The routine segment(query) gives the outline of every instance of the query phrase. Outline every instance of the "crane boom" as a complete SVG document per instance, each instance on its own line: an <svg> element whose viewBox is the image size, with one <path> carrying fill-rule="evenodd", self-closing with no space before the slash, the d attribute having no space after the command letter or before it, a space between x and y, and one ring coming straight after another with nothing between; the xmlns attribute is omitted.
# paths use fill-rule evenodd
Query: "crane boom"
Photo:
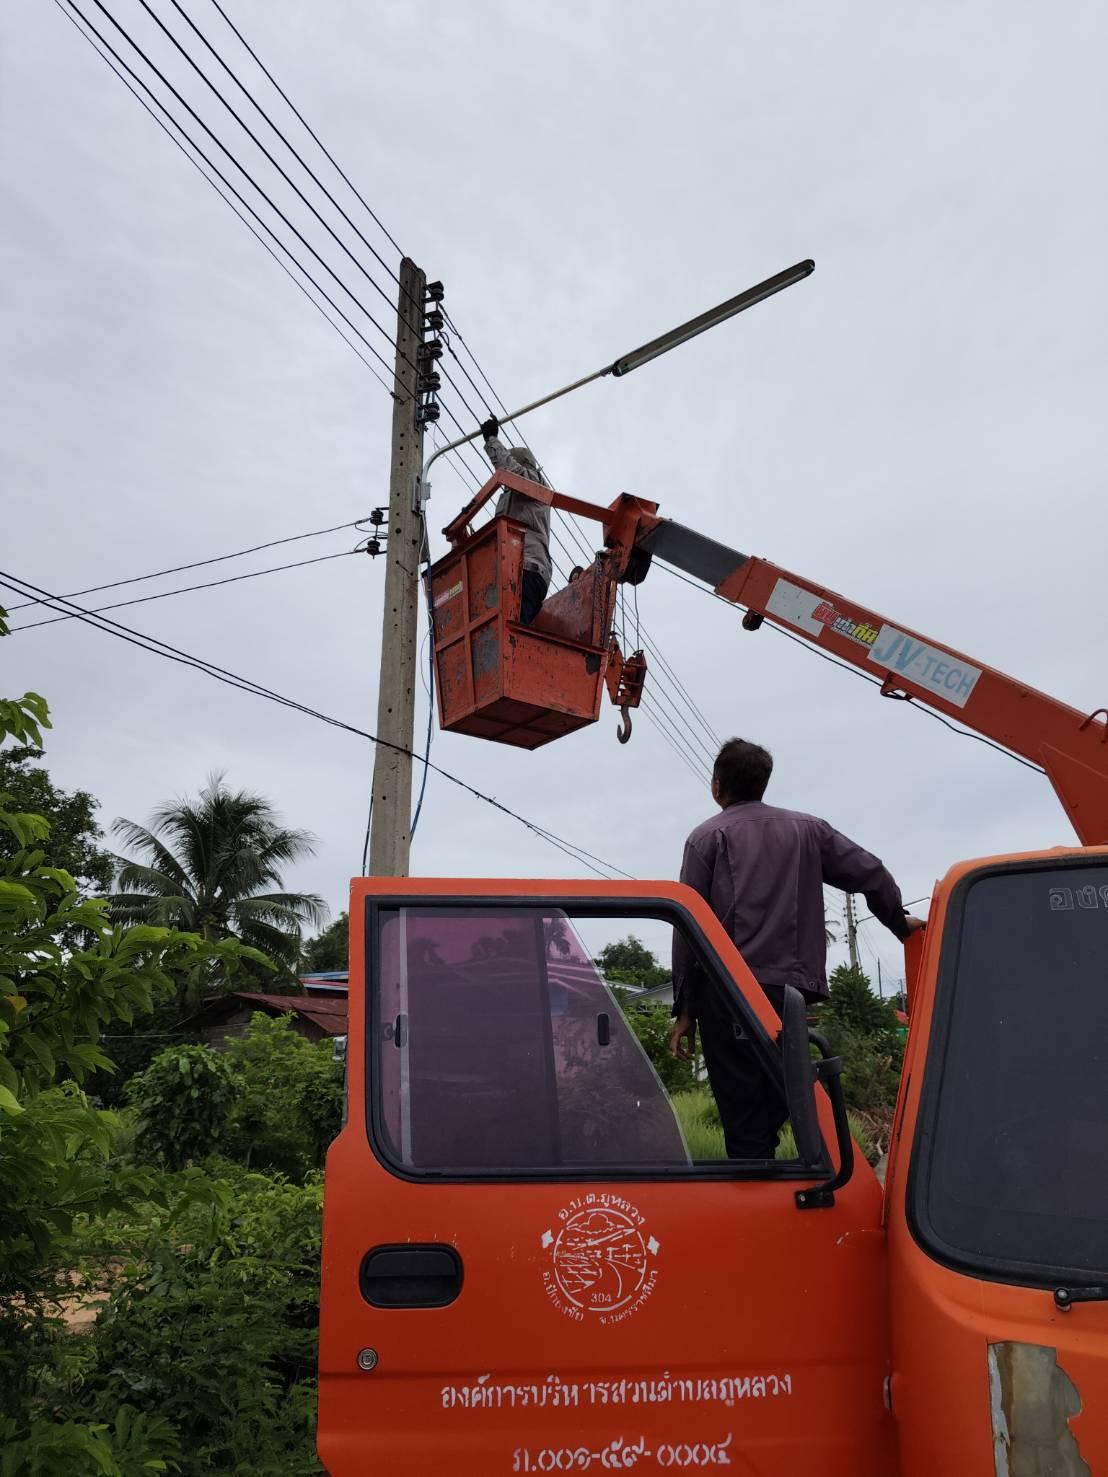
<svg viewBox="0 0 1108 1477"><path fill-rule="evenodd" d="M745 609L744 628L754 630L767 619L880 681L883 696L920 701L1044 769L1083 845L1108 843L1108 710L1101 708L1088 715L960 652L891 620L805 577L790 572L762 558L744 555L671 520L643 517L635 545L707 584L721 597Z"/></svg>

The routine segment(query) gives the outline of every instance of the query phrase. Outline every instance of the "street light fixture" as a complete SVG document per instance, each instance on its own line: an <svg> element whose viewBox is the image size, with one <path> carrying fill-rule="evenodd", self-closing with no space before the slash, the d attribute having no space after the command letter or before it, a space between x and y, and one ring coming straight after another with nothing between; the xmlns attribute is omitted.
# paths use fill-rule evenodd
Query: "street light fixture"
<svg viewBox="0 0 1108 1477"><path fill-rule="evenodd" d="M609 371L616 377L622 376L735 315L809 276L815 269L815 261L808 259L737 295L716 307L673 329L617 360Z"/></svg>
<svg viewBox="0 0 1108 1477"><path fill-rule="evenodd" d="M621 377L716 325L809 276L814 271L815 263L809 258L750 288L712 309L679 326L597 370L500 418L505 423L518 420L524 415L596 380L608 376ZM438 448L426 460L415 491L416 507L422 509L430 494L428 475L431 466L438 457L475 439L480 433L479 428Z"/></svg>

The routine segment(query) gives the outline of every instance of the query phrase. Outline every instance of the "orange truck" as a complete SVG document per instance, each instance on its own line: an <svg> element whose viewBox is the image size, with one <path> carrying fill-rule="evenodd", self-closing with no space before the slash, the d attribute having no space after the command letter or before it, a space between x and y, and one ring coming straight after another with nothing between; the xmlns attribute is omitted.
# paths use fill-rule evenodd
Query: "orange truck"
<svg viewBox="0 0 1108 1477"><path fill-rule="evenodd" d="M674 882L356 878L352 884L347 1119L327 1158L320 1351L319 1453L332 1477L492 1477L498 1473L734 1471L749 1477L1068 1477L1108 1471L1108 733L1103 712L1085 715L808 581L659 519L651 505L625 498L596 514L606 534L597 566L577 576L597 592L664 559L745 607L747 630L769 620L876 678L883 693L925 703L1041 767L1054 785L1082 844L956 864L935 888L926 931L907 945L911 1024L884 1185L852 1147L836 1061L810 1036L800 995L788 991L780 1020L703 899ZM596 717L605 663L620 664L594 597L554 600L546 727L533 653L516 668L506 647L542 639L544 618L520 628L510 522L469 534L466 510L432 579L436 621L436 657L452 663L454 686L439 694L444 723L488 723L487 737L533 746ZM703 1151L703 1107L694 1091L670 1097L593 962L604 944L635 930L661 951L675 929L685 937L720 1008L761 1053L765 1090L786 1102L795 1151L771 1161L733 1161ZM499 661L490 687L476 688L474 658L491 617ZM574 634L574 604L591 624Z"/></svg>

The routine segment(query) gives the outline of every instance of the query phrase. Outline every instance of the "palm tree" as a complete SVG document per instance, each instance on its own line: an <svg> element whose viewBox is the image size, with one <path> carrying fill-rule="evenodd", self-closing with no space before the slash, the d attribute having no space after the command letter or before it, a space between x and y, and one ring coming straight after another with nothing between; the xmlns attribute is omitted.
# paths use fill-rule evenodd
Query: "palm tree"
<svg viewBox="0 0 1108 1477"><path fill-rule="evenodd" d="M141 923L183 929L213 940L234 936L292 972L298 962L304 925L318 926L327 919L328 909L319 895L283 892L280 868L314 852L313 837L307 831L284 828L269 803L259 795L228 790L221 775L212 775L196 802L185 799L157 807L146 827L120 817L112 829L141 860L117 855L116 892L111 899L112 918L123 924Z"/></svg>

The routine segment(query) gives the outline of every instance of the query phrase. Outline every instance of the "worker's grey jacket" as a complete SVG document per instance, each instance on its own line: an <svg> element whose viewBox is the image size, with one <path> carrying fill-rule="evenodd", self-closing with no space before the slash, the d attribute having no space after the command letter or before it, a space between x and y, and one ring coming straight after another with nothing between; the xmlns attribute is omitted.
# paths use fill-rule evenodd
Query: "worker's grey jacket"
<svg viewBox="0 0 1108 1477"><path fill-rule="evenodd" d="M686 842L680 878L708 901L758 982L764 986L794 985L810 997L827 996L826 947L822 884L827 883L851 893L861 892L874 916L902 940L908 934L900 891L881 861L816 817L754 802L733 804L696 828ZM687 942L674 930L673 979L676 1009L696 1015L695 963Z"/></svg>
<svg viewBox="0 0 1108 1477"><path fill-rule="evenodd" d="M549 583L552 571L549 549L550 541L550 506L515 490L505 489L497 503L496 516L507 516L524 525L524 550L523 567L538 573ZM497 437L492 437L485 440L485 450L495 470L504 470L543 486L547 485L541 473L515 459Z"/></svg>

